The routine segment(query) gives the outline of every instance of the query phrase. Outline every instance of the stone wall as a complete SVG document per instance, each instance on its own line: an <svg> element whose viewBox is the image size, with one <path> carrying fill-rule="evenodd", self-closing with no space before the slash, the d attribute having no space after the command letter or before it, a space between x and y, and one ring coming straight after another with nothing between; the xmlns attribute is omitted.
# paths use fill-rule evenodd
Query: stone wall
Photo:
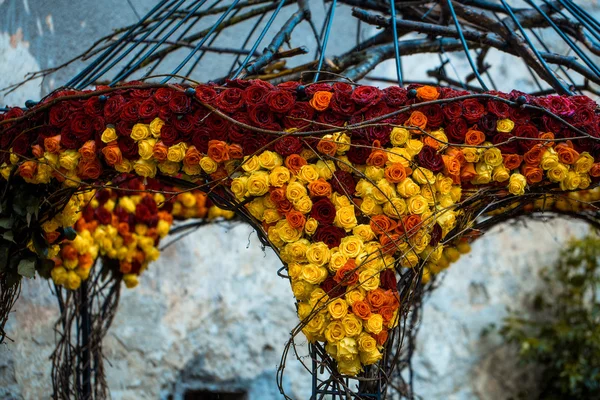
<svg viewBox="0 0 600 400"><path fill-rule="evenodd" d="M279 262L270 250L262 251L256 235L245 225L230 229L214 226L202 230L169 247L142 277L140 286L133 290L125 290L117 317L105 342L109 385L114 399L181 399L187 390L247 391L249 400L281 399L275 384L275 374L283 347L297 321L288 282L278 277ZM415 388L424 399L504 399L523 378L523 371L516 369L513 354L499 344L497 337L481 338L481 330L491 323L499 323L509 307L519 307L525 294L536 286L538 268L551 262L566 239L586 232L585 224L557 222L499 227L475 244L472 252L448 271L440 288L432 294L425 308L415 358ZM0 88L18 81L24 73L56 65L81 51L94 39L114 28L135 21L135 15L122 0L82 1L0 0ZM24 282L23 291L7 327L11 340L0 347L0 399L50 399L49 359L55 340L53 326L59 313L48 282L37 279ZM38 98L77 72L81 65L75 65L43 82L33 82L10 95L0 98L0 104L22 105L25 100ZM507 64L504 55L496 54L497 62L504 66L492 76L502 89L532 89L533 83L522 67ZM311 381L299 362L290 358L285 387L294 399L308 399ZM405 73L415 79L423 79L429 60L427 56L413 56L404 61ZM451 56L452 66L459 72L469 68L465 60ZM138 12L143 12L153 1L132 1ZM393 61L379 68L376 74L393 74ZM342 37L334 35L335 41L330 46L347 46ZM313 6L316 13L323 12L317 1Z"/></svg>

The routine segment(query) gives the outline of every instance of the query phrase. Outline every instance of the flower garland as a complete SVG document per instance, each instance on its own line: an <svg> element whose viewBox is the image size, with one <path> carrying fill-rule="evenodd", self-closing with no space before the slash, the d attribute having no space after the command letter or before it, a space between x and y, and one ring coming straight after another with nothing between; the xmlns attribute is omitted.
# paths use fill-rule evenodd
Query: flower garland
<svg viewBox="0 0 600 400"><path fill-rule="evenodd" d="M390 87L383 90L369 86L320 83L304 86L291 81L275 86L262 81L228 81L226 87L200 85L193 88L144 86L136 83L115 90L100 86L97 92L59 91L26 114L21 109L11 109L0 122L1 173L6 178L17 175L30 184L49 184L56 181L69 188L101 180L106 174L131 173L145 178L176 177L227 199L255 221L286 264L304 332L309 340L322 342L342 374L355 375L381 359L390 329L398 325L403 299L398 292L397 275L400 271L414 269L416 279L426 281L468 249L468 240L457 240L469 232L476 218L521 198L526 202L543 194L585 190L600 180L599 118L595 103L585 96L536 98L518 92L475 94L430 86ZM54 216L56 227L67 226L73 219L70 212L67 217ZM143 253L152 259L152 246ZM46 226L47 238L56 232Z"/></svg>

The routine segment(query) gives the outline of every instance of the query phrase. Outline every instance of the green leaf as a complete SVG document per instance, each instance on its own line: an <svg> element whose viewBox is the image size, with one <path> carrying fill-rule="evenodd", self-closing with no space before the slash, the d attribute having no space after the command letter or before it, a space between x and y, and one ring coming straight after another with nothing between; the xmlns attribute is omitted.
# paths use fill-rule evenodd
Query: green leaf
<svg viewBox="0 0 600 400"><path fill-rule="evenodd" d="M54 261L47 259L40 259L42 260L38 260L38 266L37 270L39 275L44 278L46 279L50 279L51 277L51 272L54 267Z"/></svg>
<svg viewBox="0 0 600 400"><path fill-rule="evenodd" d="M38 233L33 235L32 239L36 254L42 258L47 258L48 254L48 247L45 240L44 239L41 235L41 234Z"/></svg>
<svg viewBox="0 0 600 400"><path fill-rule="evenodd" d="M3 239L14 243L14 235L13 231L7 231L2 234Z"/></svg>
<svg viewBox="0 0 600 400"><path fill-rule="evenodd" d="M1 244L0 245L0 271L2 271L6 269L8 264L8 259L10 247L7 243L3 243Z"/></svg>
<svg viewBox="0 0 600 400"><path fill-rule="evenodd" d="M13 226L14 220L12 217L3 217L5 218L0 218L0 228L6 229L10 229Z"/></svg>
<svg viewBox="0 0 600 400"><path fill-rule="evenodd" d="M30 278L33 278L35 275L35 260L36 259L32 258L21 259L18 265L17 271L19 275Z"/></svg>

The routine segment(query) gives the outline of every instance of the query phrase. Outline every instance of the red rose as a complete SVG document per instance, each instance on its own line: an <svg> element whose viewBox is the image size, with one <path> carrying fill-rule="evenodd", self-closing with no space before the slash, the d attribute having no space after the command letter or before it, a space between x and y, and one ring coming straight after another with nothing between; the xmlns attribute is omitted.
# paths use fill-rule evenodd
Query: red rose
<svg viewBox="0 0 600 400"><path fill-rule="evenodd" d="M345 294L345 287L342 285L337 283L334 278L330 276L326 280L322 282L320 286L323 291L328 295L330 299L340 297Z"/></svg>
<svg viewBox="0 0 600 400"><path fill-rule="evenodd" d="M266 135L258 135L253 133L246 135L242 145L245 155L250 155L256 153L260 149L264 147L271 139L271 138Z"/></svg>
<svg viewBox="0 0 600 400"><path fill-rule="evenodd" d="M284 126L286 129L295 128L308 128L311 124L315 111L308 103L304 102L296 102L290 112L283 119Z"/></svg>
<svg viewBox="0 0 600 400"><path fill-rule="evenodd" d="M466 121L462 118L457 118L459 119L453 120L451 124L447 126L445 132L447 136L450 143L460 143L460 144L464 143L465 137L468 127Z"/></svg>
<svg viewBox="0 0 600 400"><path fill-rule="evenodd" d="M251 85L245 89L243 94L244 100L247 106L248 107L252 107L262 102L266 96L269 92L268 88L262 85Z"/></svg>
<svg viewBox="0 0 600 400"><path fill-rule="evenodd" d="M372 149L371 143L368 142L368 140L360 138L354 139L353 137L352 141L352 145L350 149L346 154L348 158L348 160L354 164L364 165L370 154Z"/></svg>
<svg viewBox="0 0 600 400"><path fill-rule="evenodd" d="M95 218L99 223L103 225L107 225L110 224L112 218L112 214L104 207L99 207L95 210L94 215L95 213Z"/></svg>
<svg viewBox="0 0 600 400"><path fill-rule="evenodd" d="M92 116L99 116L103 114L103 111L104 103L103 103L99 101L99 97L90 97L84 104L84 111L87 115Z"/></svg>
<svg viewBox="0 0 600 400"><path fill-rule="evenodd" d="M497 117L501 119L507 118L510 114L510 108L508 104L500 101L494 100L489 100L487 104L487 110L491 113L495 115Z"/></svg>
<svg viewBox="0 0 600 400"><path fill-rule="evenodd" d="M573 120L573 125L577 127L583 127L589 125L593 123L595 119L595 114L593 110L585 106L579 106L575 111L572 118Z"/></svg>
<svg viewBox="0 0 600 400"><path fill-rule="evenodd" d="M91 139L93 132L93 122L89 116L83 113L78 113L71 118L70 128L73 133L80 141L84 142Z"/></svg>
<svg viewBox="0 0 600 400"><path fill-rule="evenodd" d="M368 106L372 106L378 103L382 99L383 95L382 91L376 87L370 86L359 86L352 92L351 98L359 105L364 107Z"/></svg>
<svg viewBox="0 0 600 400"><path fill-rule="evenodd" d="M386 269L380 272L380 285L382 289L387 290L397 291L398 290L397 285L397 281L394 270L392 269Z"/></svg>
<svg viewBox="0 0 600 400"><path fill-rule="evenodd" d="M531 116L531 112L523 108L517 107L511 107L510 110L510 119L517 124L526 124L530 122Z"/></svg>
<svg viewBox="0 0 600 400"><path fill-rule="evenodd" d="M67 102L60 102L51 107L49 114L49 122L51 126L58 127L63 127L67 123L69 118L71 114L71 110ZM17 117L10 116L8 115L12 110L20 108L12 108L7 114L6 119L13 118Z"/></svg>
<svg viewBox="0 0 600 400"><path fill-rule="evenodd" d="M390 134L393 127L386 125L380 125L376 124L378 125L373 125L367 128L368 137L371 142L379 141L381 146L388 144L390 141Z"/></svg>
<svg viewBox="0 0 600 400"><path fill-rule="evenodd" d="M79 149L83 143L77 137L68 127L64 127L61 133L61 140L60 142L61 148L68 149Z"/></svg>
<svg viewBox="0 0 600 400"><path fill-rule="evenodd" d="M128 136L120 137L118 141L118 146L121 151L122 155L126 158L131 159L136 159L138 156L138 147L136 142ZM61 145L63 144L63 140L64 136L61 136Z"/></svg>
<svg viewBox="0 0 600 400"><path fill-rule="evenodd" d="M129 122L138 122L139 118L139 107L141 103L136 100L130 100L124 104L123 108L120 115L121 120Z"/></svg>
<svg viewBox="0 0 600 400"><path fill-rule="evenodd" d="M443 122L444 117L441 106L437 104L432 105L421 108L421 112L427 117L427 126L433 128L437 128L441 126Z"/></svg>
<svg viewBox="0 0 600 400"><path fill-rule="evenodd" d="M31 143L29 138L28 135L21 133L22 134L18 135L12 144L12 151L17 154L22 155L26 155L28 154L31 147Z"/></svg>
<svg viewBox="0 0 600 400"><path fill-rule="evenodd" d="M442 158L433 147L425 145L421 150L417 156L418 164L421 166L434 172L440 172L444 167L444 163Z"/></svg>
<svg viewBox="0 0 600 400"><path fill-rule="evenodd" d="M134 124L124 121L120 121L116 123L115 128L116 131L119 136L130 136L133 125Z"/></svg>
<svg viewBox="0 0 600 400"><path fill-rule="evenodd" d="M442 110L445 117L448 122L452 122L457 119L461 117L463 112L463 109L460 103L456 101L455 101L448 103L443 106Z"/></svg>
<svg viewBox="0 0 600 400"><path fill-rule="evenodd" d="M496 134L497 124L498 119L493 113L487 113L478 121L477 125L487 136L491 137Z"/></svg>
<svg viewBox="0 0 600 400"><path fill-rule="evenodd" d="M156 202L153 197L154 196L149 195L145 195L141 200L141 204L143 204L147 207L151 214L155 214L158 212L158 208Z"/></svg>
<svg viewBox="0 0 600 400"><path fill-rule="evenodd" d="M285 91L272 91L266 95L265 100L266 104L269 106L270 110L276 113L286 113L290 111L293 107L295 103L295 99L291 92Z"/></svg>
<svg viewBox="0 0 600 400"><path fill-rule="evenodd" d="M264 102L257 105L248 109L248 114L252 122L259 127L264 128L268 126L273 124L275 119L274 114L270 110L268 106Z"/></svg>
<svg viewBox="0 0 600 400"><path fill-rule="evenodd" d="M147 123L151 122L158 114L159 107L153 99L149 98L142 102L139 107L139 117Z"/></svg>
<svg viewBox="0 0 600 400"><path fill-rule="evenodd" d="M333 190L338 193L348 196L354 196L355 192L356 183L353 176L348 172L341 170L337 170L333 173L333 177L330 182Z"/></svg>
<svg viewBox="0 0 600 400"><path fill-rule="evenodd" d="M179 118L175 118L172 122L175 129L181 132L184 137L189 135L194 128L194 116L190 114L186 114Z"/></svg>
<svg viewBox="0 0 600 400"><path fill-rule="evenodd" d="M173 93L171 98L168 103L169 110L176 114L184 114L190 111L191 105L190 98L184 93L178 91Z"/></svg>
<svg viewBox="0 0 600 400"><path fill-rule="evenodd" d="M107 123L115 123L119 118L122 109L125 103L125 99L120 95L116 95L114 96L110 96L106 102L104 106L104 117Z"/></svg>
<svg viewBox="0 0 600 400"><path fill-rule="evenodd" d="M163 142L166 146L170 146L175 144L179 141L180 137L179 133L175 127L170 124L166 124L162 126L161 131L161 135L160 137Z"/></svg>
<svg viewBox="0 0 600 400"><path fill-rule="evenodd" d="M233 113L238 110L243 106L244 99L243 98L243 91L238 88L231 88L222 91L217 97L215 102L215 106L221 111L227 113Z"/></svg>
<svg viewBox="0 0 600 400"><path fill-rule="evenodd" d="M322 198L313 204L310 215L321 224L332 224L335 218L336 212L335 206L328 198Z"/></svg>
<svg viewBox="0 0 600 400"><path fill-rule="evenodd" d="M174 91L172 89L166 88L158 88L154 94L153 98L158 104L163 105L167 104L170 100Z"/></svg>
<svg viewBox="0 0 600 400"><path fill-rule="evenodd" d="M396 108L400 107L405 105L408 99L407 90L398 86L391 86L383 89L383 99L388 106Z"/></svg>
<svg viewBox="0 0 600 400"><path fill-rule="evenodd" d="M314 242L324 242L330 249L339 246L342 238L346 236L346 232L341 228L336 227L331 225L320 225L317 229L313 237Z"/></svg>
<svg viewBox="0 0 600 400"><path fill-rule="evenodd" d="M542 121L542 125L545 131L550 132L554 132L552 133L558 134L562 133L565 129L565 125L561 122L554 118L549 115L543 115L541 121Z"/></svg>
<svg viewBox="0 0 600 400"><path fill-rule="evenodd" d="M353 86L345 82L335 82L332 87L335 93L352 95L351 94L353 90Z"/></svg>
<svg viewBox="0 0 600 400"><path fill-rule="evenodd" d="M442 238L442 234L443 232L441 226L437 223L435 223L430 234L430 246L435 247L439 243Z"/></svg>
<svg viewBox="0 0 600 400"><path fill-rule="evenodd" d="M506 154L511 153L518 153L519 146L517 141L513 141L507 142L509 140L514 136L510 133L504 132L499 132L492 138L492 143L499 146L497 146L501 151L501 152ZM507 143L500 145L499 144L505 142Z"/></svg>
<svg viewBox="0 0 600 400"><path fill-rule="evenodd" d="M588 97L583 95L577 95L575 96L571 96L568 98L572 103L575 107L575 109L579 108L580 107L586 107L592 109L596 109L596 105L595 101Z"/></svg>
<svg viewBox="0 0 600 400"><path fill-rule="evenodd" d="M516 136L520 138L525 138L526 140L518 140L518 144L520 149L525 152L527 151L536 145L540 143L534 140L527 140L528 139L532 139L539 138L539 131L535 126L527 124L528 125L520 125L515 128L512 133Z"/></svg>
<svg viewBox="0 0 600 400"><path fill-rule="evenodd" d="M141 203L140 203L136 205L135 216L138 221L142 223L146 223L151 219L152 215L150 211L147 206Z"/></svg>
<svg viewBox="0 0 600 400"><path fill-rule="evenodd" d="M109 199L110 199L111 195L110 191L105 189L101 189L103 190L100 190L96 193L95 198L99 203L101 205L105 204Z"/></svg>
<svg viewBox="0 0 600 400"><path fill-rule="evenodd" d="M230 123L225 119L215 114L210 114L204 121L205 126L211 131L211 138L217 140L225 140Z"/></svg>
<svg viewBox="0 0 600 400"><path fill-rule="evenodd" d="M306 85L305 92L306 96L310 98L317 92L320 91L330 92L334 91L330 84L326 83L316 83L312 84Z"/></svg>
<svg viewBox="0 0 600 400"><path fill-rule="evenodd" d="M295 92L298 86L300 86L300 84L299 82L291 81L286 81L288 82L283 82L278 84L277 87L278 89L283 90L294 92Z"/></svg>
<svg viewBox="0 0 600 400"><path fill-rule="evenodd" d="M215 89L210 85L199 85L195 87L195 91L196 91L195 95L197 99L204 103L211 103L216 99L217 95L217 93Z"/></svg>
<svg viewBox="0 0 600 400"><path fill-rule="evenodd" d="M0 136L0 147L4 150L8 150L16 134L17 130L13 128L14 129L9 129L4 131ZM3 155L7 155L7 153L2 153Z"/></svg>
<svg viewBox="0 0 600 400"><path fill-rule="evenodd" d="M329 106L335 113L343 115L353 115L356 109L356 105L352 99L350 94L343 92L335 92L330 102Z"/></svg>
<svg viewBox="0 0 600 400"><path fill-rule="evenodd" d="M285 136L280 139L276 142L274 147L276 152L282 156L286 157L292 154L298 154L302 149L302 142L297 137L291 136Z"/></svg>
<svg viewBox="0 0 600 400"><path fill-rule="evenodd" d="M463 115L466 119L468 123L473 124L477 122L485 113L485 107L476 99L467 99L462 102L463 111Z"/></svg>
<svg viewBox="0 0 600 400"><path fill-rule="evenodd" d="M324 111L326 112L319 113L316 119L321 125L317 125L314 129L322 130L331 129L331 125L340 127L343 126L346 121L346 117L340 114L334 112L328 111Z"/></svg>

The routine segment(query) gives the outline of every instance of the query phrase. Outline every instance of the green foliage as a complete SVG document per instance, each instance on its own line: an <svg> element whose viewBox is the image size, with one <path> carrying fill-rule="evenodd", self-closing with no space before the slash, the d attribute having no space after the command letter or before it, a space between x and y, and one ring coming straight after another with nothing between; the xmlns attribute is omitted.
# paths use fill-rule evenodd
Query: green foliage
<svg viewBox="0 0 600 400"><path fill-rule="evenodd" d="M534 295L532 305L536 314L532 317L525 317L521 313L513 312L505 320L500 332L504 339L519 346L521 360L527 363L536 365L542 369L537 389L542 399L585 399L600 398L600 299L600 238L596 235L591 235L583 239L574 240L562 251L559 260L553 268L546 268L541 271L544 286Z"/></svg>

